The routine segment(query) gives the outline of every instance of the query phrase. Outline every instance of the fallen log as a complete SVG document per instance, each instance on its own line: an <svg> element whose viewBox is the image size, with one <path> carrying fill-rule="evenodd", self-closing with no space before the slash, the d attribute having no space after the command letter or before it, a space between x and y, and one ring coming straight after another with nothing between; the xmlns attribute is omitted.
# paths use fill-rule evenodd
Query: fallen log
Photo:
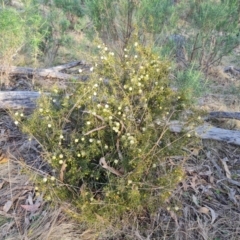
<svg viewBox="0 0 240 240"><path fill-rule="evenodd" d="M235 130L231 130L219 128L213 126L208 124L204 124L203 126L200 126L195 129L195 131L200 138L203 139L215 140L225 142L229 144L232 144L240 146L240 131Z"/></svg>
<svg viewBox="0 0 240 240"><path fill-rule="evenodd" d="M82 76L78 75L63 73L59 71L61 71L78 66L82 66L82 67L86 68L86 63L82 61L77 61L54 67L42 69L37 69L26 67L6 66L0 66L0 74L7 74L12 77L13 76L26 76L30 78L34 78L32 77L39 78L37 77L63 80L72 80L70 79L82 80Z"/></svg>
<svg viewBox="0 0 240 240"><path fill-rule="evenodd" d="M37 92L27 91L7 91L5 92L0 92L0 109L7 109L16 110L20 109L33 110L36 106L36 101L42 93ZM213 126L209 124L205 124L200 126L193 130L187 130L191 131L196 132L197 136L198 136L202 139L207 139L221 141L232 144L239 145L240 147L240 131L236 131L218 128ZM171 131L176 133L180 132L185 129L184 125L178 121L173 121L169 123L169 127ZM219 115L215 112L209 114L213 116L218 116L223 117L230 116L238 119L240 113L235 113L219 112Z"/></svg>
<svg viewBox="0 0 240 240"><path fill-rule="evenodd" d="M34 108L36 99L40 96L40 92L28 91L0 91L0 109L10 109L29 108ZM216 112L210 112L206 118L204 119L206 120L219 118L223 118L240 120L240 112L227 112L220 111Z"/></svg>
<svg viewBox="0 0 240 240"><path fill-rule="evenodd" d="M225 73L229 73L235 76L239 76L240 74L240 69L233 66L227 66L229 67L225 67L224 70Z"/></svg>
<svg viewBox="0 0 240 240"><path fill-rule="evenodd" d="M40 94L39 92L27 91L1 91L0 94L0 109L10 110L27 109L34 109L36 106L36 101L38 97L39 99Z"/></svg>
<svg viewBox="0 0 240 240"><path fill-rule="evenodd" d="M218 111L216 112L210 112L207 118L207 119L211 120L210 119L222 118L233 119L240 120L240 112L228 112Z"/></svg>
<svg viewBox="0 0 240 240"><path fill-rule="evenodd" d="M178 133L184 130L187 131L191 132L195 134L202 139L215 140L225 142L229 144L232 144L240 146L240 131L234 130L230 130L226 129L218 128L206 123L191 130L185 127L183 123L181 123L178 121L170 121L169 123L169 127L170 131L177 133Z"/></svg>

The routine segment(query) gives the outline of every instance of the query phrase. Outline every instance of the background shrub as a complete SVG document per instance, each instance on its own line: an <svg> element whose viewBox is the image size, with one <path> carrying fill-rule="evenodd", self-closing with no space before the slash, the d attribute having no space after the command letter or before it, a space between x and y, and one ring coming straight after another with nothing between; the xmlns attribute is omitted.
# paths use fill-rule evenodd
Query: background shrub
<svg viewBox="0 0 240 240"><path fill-rule="evenodd" d="M21 17L16 10L12 9L0 9L0 16L1 14L0 21L0 60L2 61L8 59L10 60L13 56L13 55L17 53L24 43L25 38L24 31L25 25L24 27L24 22Z"/></svg>
<svg viewBox="0 0 240 240"><path fill-rule="evenodd" d="M183 20L183 24L179 33L187 35L187 39L185 47L186 51L186 56L185 61L188 63L193 64L206 73L210 67L217 64L221 61L222 57L227 55L239 44L240 40L239 36L237 36L238 28L239 2L235 0L231 1L230 0L224 1L199 1L196 0L192 1L184 1L180 4L179 11Z"/></svg>

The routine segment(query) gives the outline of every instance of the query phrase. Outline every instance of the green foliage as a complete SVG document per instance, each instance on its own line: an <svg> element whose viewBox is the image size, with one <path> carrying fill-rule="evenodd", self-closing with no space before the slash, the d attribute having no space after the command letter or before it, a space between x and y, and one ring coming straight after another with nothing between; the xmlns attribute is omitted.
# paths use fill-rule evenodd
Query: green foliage
<svg viewBox="0 0 240 240"><path fill-rule="evenodd" d="M144 31L158 35L164 33L171 32L175 30L177 25L177 21L179 20L179 16L176 11L177 9L172 2L173 1L165 0L160 1L156 0L143 0L138 7L137 11L136 12L136 16L137 22L139 29L143 29L142 35L143 33L144 35Z"/></svg>
<svg viewBox="0 0 240 240"><path fill-rule="evenodd" d="M68 44L71 44L71 39L67 34L68 31L71 24L64 12L54 6L53 7L51 6L49 11L46 11L45 19L45 23L39 30L40 33L45 33L44 37L41 42L40 44L40 48L43 56L44 56L44 61L46 66L52 65L57 55L60 48L60 47L65 46Z"/></svg>
<svg viewBox="0 0 240 240"><path fill-rule="evenodd" d="M97 31L102 32L106 31L106 29L107 29L111 30L109 31L110 33L112 28L113 30L115 27L113 21L115 17L114 15L113 8L117 6L117 5L116 1L108 0L102 0L98 1L96 0L90 1L92 0L86 0L86 2L85 3L87 8L86 11L88 15L91 19L97 30Z"/></svg>
<svg viewBox="0 0 240 240"><path fill-rule="evenodd" d="M34 4L38 10L42 8L42 13L41 13L44 17L45 22L39 29L40 34L44 33L44 38L41 40L40 47L41 52L44 57L44 62L46 66L52 65L54 61L58 55L60 48L65 47L69 50L69 46L74 46L75 43L73 39L68 33L75 29L78 24L82 16L83 16L82 5L80 1L74 1L56 0L52 2L47 1L43 2L36 0Z"/></svg>
<svg viewBox="0 0 240 240"><path fill-rule="evenodd" d="M34 62L37 62L38 58L42 53L41 49L41 45L48 33L48 24L45 18L44 18L40 9L40 5L36 2L31 0L25 2L25 10L23 14L22 15L23 20L24 18L25 28L25 42L24 51L25 53L29 58L34 60Z"/></svg>
<svg viewBox="0 0 240 240"><path fill-rule="evenodd" d="M25 11L19 11L12 9L14 8L7 7L0 10L0 55L1 61L7 62L10 66L12 63L13 57L16 57L18 53L24 50L26 57L30 60L36 60L36 59L40 52L39 49L40 45L43 40L46 33L46 23L38 8L39 6L32 1L26 1L24 7Z"/></svg>
<svg viewBox="0 0 240 240"><path fill-rule="evenodd" d="M202 32L207 32L210 30L222 31L227 32L232 32L237 27L238 15L238 11L239 1L235 0L219 1L212 0L208 1L200 1L196 0L192 1L188 0L189 7L187 10L187 14L186 19L190 24L198 29ZM182 5L186 7L186 4Z"/></svg>
<svg viewBox="0 0 240 240"><path fill-rule="evenodd" d="M73 44L73 40L67 33L77 24L78 20L77 18L82 16L80 5L78 1L72 2L67 5L67 1L56 1L56 5L51 5L47 6L43 4L43 2L36 0L28 0L24 2L24 11L18 11L8 6L4 7L0 11L1 16L0 23L0 37L1 35L0 44L0 58L6 60L6 55L11 63L12 56L21 50L25 53L29 65L30 60L34 60L36 63L44 57L44 61L47 66L51 65L56 57L60 48L60 47Z"/></svg>
<svg viewBox="0 0 240 240"><path fill-rule="evenodd" d="M160 2L156 0L151 1L147 0L139 1L130 0L116 1L108 0L104 0L96 1L88 0L85 1L86 7L86 12L96 28L100 35L103 33L107 33L106 38L111 38L111 40L123 41L127 41L131 35L134 28L141 29L141 34L150 33L158 34L174 28L177 22L178 16L176 13L176 9L171 1L165 0Z"/></svg>
<svg viewBox="0 0 240 240"><path fill-rule="evenodd" d="M184 71L181 71L177 72L176 77L176 81L177 87L183 91L184 91L188 98L189 99L196 100L196 98L200 97L205 93L207 92L207 82L208 81L204 80L204 76L202 72L194 69L194 67L190 68L189 68Z"/></svg>
<svg viewBox="0 0 240 240"><path fill-rule="evenodd" d="M172 133L169 129L169 120L182 120L192 127L198 123L197 116L194 110L190 111L188 100L183 92L174 91L170 88L168 76L170 67L168 62L160 60L158 56L152 53L150 48L143 47L136 43L126 48L124 61L119 58L104 45L100 45L98 49L98 55L89 80L85 82L73 82L70 88L64 91L54 89L51 95L43 96L38 103L38 107L31 117L22 122L22 129L36 138L41 144L46 153L48 161L56 171L56 175L63 184L59 184L48 193L73 202L80 213L79 217L89 222L95 222L96 214L106 221L114 221L129 214L137 215L154 211L165 203L178 183L183 179L184 173L180 162L173 164L174 160L170 161L171 156L186 156L182 147L195 141L194 133L190 132Z"/></svg>
<svg viewBox="0 0 240 240"><path fill-rule="evenodd" d="M25 38L24 27L24 22L21 17L19 13L16 10L12 9L8 9L2 8L4 9L0 9L0 59L3 60L9 59L21 48L24 43Z"/></svg>
<svg viewBox="0 0 240 240"><path fill-rule="evenodd" d="M86 12L88 16L92 21L100 37L114 49L119 51L124 49L134 29L138 30L140 39L144 43L151 41L157 46L161 48L161 53L166 54L169 56L177 55L177 60L181 59L187 67L193 64L206 73L207 73L210 66L219 63L223 56L227 55L240 43L240 37L236 35L239 30L238 24L239 8L239 1L235 0L219 1L214 0L208 1L191 0L181 1L175 5L172 1L164 0L160 2L156 0L130 1L131 0L117 1L104 0L98 1L86 0ZM185 42L180 45L172 40L173 35L185 38Z"/></svg>
<svg viewBox="0 0 240 240"><path fill-rule="evenodd" d="M179 11L181 11L185 22L186 27L183 27L184 32L189 31L185 47L187 51L188 58L187 61L199 66L199 68L207 72L209 67L220 62L223 56L227 55L240 43L240 39L237 35L238 29L239 1L235 0L219 1L200 1L196 0L192 1L188 1L183 3Z"/></svg>
<svg viewBox="0 0 240 240"><path fill-rule="evenodd" d="M134 28L134 21L133 17L137 6L138 6L137 1L131 0L125 0L121 1L113 0L85 0L86 9L86 13L89 18L93 23L96 30L99 35L107 45L111 47L116 52L119 54L123 54L123 50L128 44L128 42L132 35Z"/></svg>
<svg viewBox="0 0 240 240"><path fill-rule="evenodd" d="M73 16L74 15L78 17L83 17L83 9L81 1L75 0L70 0L72 1L66 0L54 0L55 6L58 8L62 9L65 13Z"/></svg>

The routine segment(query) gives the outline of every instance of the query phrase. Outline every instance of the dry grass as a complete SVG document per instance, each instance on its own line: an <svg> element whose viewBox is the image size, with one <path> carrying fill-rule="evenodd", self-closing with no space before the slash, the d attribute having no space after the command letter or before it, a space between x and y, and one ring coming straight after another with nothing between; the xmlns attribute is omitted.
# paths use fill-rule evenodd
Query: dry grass
<svg viewBox="0 0 240 240"><path fill-rule="evenodd" d="M0 239L27 239L31 240L40 239L75 239L83 233L84 228L75 224L63 214L61 207L57 206L53 207L48 203L43 200L41 196L36 196L34 189L29 180L29 176L22 174L20 165L9 160L9 162L1 165L0 171L1 175L1 178L4 182L2 189L0 190L1 198L0 204L1 206L1 210ZM41 204L36 211L26 211L21 205L34 206L37 202ZM10 209L6 209L7 204L10 200L12 203Z"/></svg>
<svg viewBox="0 0 240 240"><path fill-rule="evenodd" d="M81 239L93 239L89 232L87 238L87 233L84 225L76 224L68 218L61 207L57 204L53 205L45 201L42 195L38 196L31 179L35 174L39 174L39 172L32 172L31 176L23 173L26 167L21 161L18 161L9 151L9 156L0 162L0 239L26 239L30 240L41 239L63 239L61 240L70 239L76 239L81 236ZM27 151L25 147L22 151ZM41 166L43 170L45 168Z"/></svg>

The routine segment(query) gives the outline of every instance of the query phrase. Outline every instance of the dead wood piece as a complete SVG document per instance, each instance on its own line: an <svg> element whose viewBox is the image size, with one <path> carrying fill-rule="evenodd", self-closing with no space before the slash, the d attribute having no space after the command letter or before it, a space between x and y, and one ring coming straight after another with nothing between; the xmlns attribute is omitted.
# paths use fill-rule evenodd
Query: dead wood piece
<svg viewBox="0 0 240 240"><path fill-rule="evenodd" d="M192 130L189 130L191 129L185 127L184 124L178 121L173 121L169 123L169 127L170 131L178 133L184 130L185 131L194 132L198 135L197 136L203 139L215 140L225 142L231 144L239 145L240 147L240 131L223 129L215 127L209 124L205 124L196 128Z"/></svg>
<svg viewBox="0 0 240 240"><path fill-rule="evenodd" d="M222 141L231 144L240 145L240 131L223 129L215 127L212 127L214 126L207 124L202 125L204 126L200 126L195 129L197 130L195 130L199 137L200 137L203 139L209 139L213 140Z"/></svg>
<svg viewBox="0 0 240 240"><path fill-rule="evenodd" d="M50 69L54 71L61 71L67 69L73 68L74 67L79 66L81 65L86 66L86 63L83 61L77 61L69 63L66 64L53 67L47 69Z"/></svg>
<svg viewBox="0 0 240 240"><path fill-rule="evenodd" d="M221 118L233 119L240 120L240 112L230 112L219 111L215 112L210 112L208 116L208 119L212 119Z"/></svg>
<svg viewBox="0 0 240 240"><path fill-rule="evenodd" d="M240 75L240 69L237 68L233 66L229 66L224 68L224 72L229 73L235 76L236 76Z"/></svg>
<svg viewBox="0 0 240 240"><path fill-rule="evenodd" d="M105 157L101 157L103 158L100 158L99 163L101 166L109 171L114 174L121 177L122 176L124 175L112 167L108 166L108 165L105 160Z"/></svg>
<svg viewBox="0 0 240 240"><path fill-rule="evenodd" d="M7 92L2 91L1 93L0 91L0 109L10 109L14 110L21 109L34 109L36 106L36 99L39 98L40 94L39 92L25 91L5 91Z"/></svg>
<svg viewBox="0 0 240 240"><path fill-rule="evenodd" d="M0 73L5 74L3 73L7 73L11 76L23 76L21 75L27 76L31 78L34 77L38 77L55 79L64 80L68 80L73 79L80 80L83 78L82 77L78 75L74 75L63 73L60 72L60 71L78 66L86 64L82 61L76 61L67 64L45 69L36 69L27 67L5 66L0 66Z"/></svg>
<svg viewBox="0 0 240 240"><path fill-rule="evenodd" d="M240 145L240 131L236 131L218 128L208 124L205 124L194 129L190 129L184 126L184 123L177 121L171 121L169 124L169 129L173 132L179 133L183 130L188 131L195 131L200 138L205 139L209 139L221 141L237 145ZM31 109L33 110L36 106L36 101L38 97L39 99L40 94L39 92L23 91L5 91L7 92L2 91L0 94L0 109L10 109L14 110L21 109ZM220 117L240 119L240 113L215 112L211 113L210 112L210 116L220 116ZM106 126L102 126L101 129L105 127ZM94 129L99 131L100 129ZM46 94L48 93L43 93Z"/></svg>

